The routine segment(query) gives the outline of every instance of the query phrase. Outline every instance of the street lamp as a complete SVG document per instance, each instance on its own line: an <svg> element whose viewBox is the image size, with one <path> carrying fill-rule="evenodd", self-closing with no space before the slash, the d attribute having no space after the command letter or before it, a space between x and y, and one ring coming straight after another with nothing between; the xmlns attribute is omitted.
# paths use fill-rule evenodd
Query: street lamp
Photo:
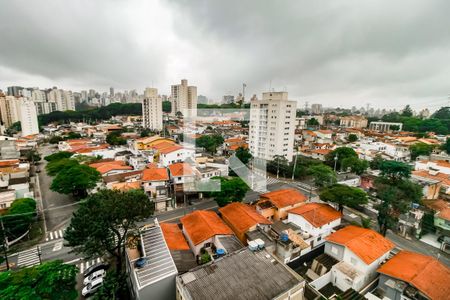
<svg viewBox="0 0 450 300"><path fill-rule="evenodd" d="M334 158L334 162L335 160L334 165L334 170L336 173L336 169L338 158L338 154L336 154Z"/></svg>

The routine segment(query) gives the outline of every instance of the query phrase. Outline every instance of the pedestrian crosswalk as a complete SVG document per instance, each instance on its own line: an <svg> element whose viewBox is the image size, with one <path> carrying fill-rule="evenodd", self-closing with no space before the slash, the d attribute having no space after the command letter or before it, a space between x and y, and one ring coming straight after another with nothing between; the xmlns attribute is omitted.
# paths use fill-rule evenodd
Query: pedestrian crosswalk
<svg viewBox="0 0 450 300"><path fill-rule="evenodd" d="M75 263L75 264L78 268L80 273L82 274L85 270L91 266L99 263L103 261L102 260L99 256L98 258L95 258L87 260L83 260L80 262Z"/></svg>
<svg viewBox="0 0 450 300"><path fill-rule="evenodd" d="M62 239L64 234L65 229L60 229L62 230L48 231L46 237L46 241L49 241L57 239Z"/></svg>
<svg viewBox="0 0 450 300"><path fill-rule="evenodd" d="M33 248L18 253L18 261L17 266L20 267L30 267L36 265L38 265L40 262L37 248Z"/></svg>

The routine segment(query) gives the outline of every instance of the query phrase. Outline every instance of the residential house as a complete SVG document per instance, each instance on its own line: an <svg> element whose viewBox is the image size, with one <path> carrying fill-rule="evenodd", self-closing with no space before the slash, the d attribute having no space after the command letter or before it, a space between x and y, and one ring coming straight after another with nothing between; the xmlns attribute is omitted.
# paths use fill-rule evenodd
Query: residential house
<svg viewBox="0 0 450 300"><path fill-rule="evenodd" d="M306 203L288 211L288 221L296 225L300 228L305 241L311 245L311 248L317 247L325 242L325 238L331 234L335 228L341 224L342 214L327 204L323 203Z"/></svg>
<svg viewBox="0 0 450 300"><path fill-rule="evenodd" d="M166 168L161 168L151 167L143 170L142 177L142 183L144 190L148 195L151 200L155 202L155 211L164 211L170 208L174 208L175 204L170 197L169 193L170 189L168 172Z"/></svg>
<svg viewBox="0 0 450 300"><path fill-rule="evenodd" d="M293 189L282 189L270 192L260 195L260 200L255 204L257 212L264 216L266 218L271 221L276 221L286 219L288 215L288 211L303 204L307 201L307 197L303 194L297 190Z"/></svg>
<svg viewBox="0 0 450 300"><path fill-rule="evenodd" d="M268 231L269 227L272 222L268 220L258 213L257 213L255 209L249 205L238 202L233 202L224 207L220 208L219 211L223 220L233 231L242 243L246 246L248 238L246 234L247 232L256 230L261 227L264 231Z"/></svg>
<svg viewBox="0 0 450 300"><path fill-rule="evenodd" d="M340 118L340 125L341 127L350 128L363 128L367 127L368 123L368 121L365 117L361 116L353 115L355 116L345 116Z"/></svg>
<svg viewBox="0 0 450 300"><path fill-rule="evenodd" d="M169 138L161 137L157 135L155 136L142 138L135 140L133 146L134 150L150 150L152 149L159 144L164 142L169 143L175 144L175 141Z"/></svg>
<svg viewBox="0 0 450 300"><path fill-rule="evenodd" d="M108 161L95 163L88 165L93 168L94 168L99 172L100 172L102 176L107 176L126 172L134 169L130 166L126 166L124 162L119 160L120 161Z"/></svg>
<svg viewBox="0 0 450 300"><path fill-rule="evenodd" d="M309 151L311 154L310 158L316 159L321 161L325 161L326 160L326 156L333 150L327 149L314 149Z"/></svg>
<svg viewBox="0 0 450 300"><path fill-rule="evenodd" d="M448 299L450 296L450 269L433 257L408 251L401 251L390 259L377 270L380 275L376 292L380 299L387 299L397 300L410 299Z"/></svg>
<svg viewBox="0 0 450 300"><path fill-rule="evenodd" d="M1 189L0 192L0 210L3 210L9 208L14 200L16 199L16 193L14 189Z"/></svg>
<svg viewBox="0 0 450 300"><path fill-rule="evenodd" d="M425 160L423 161L416 161L415 164L415 170L427 170L436 171L443 174L450 175L450 162L448 162L443 160L439 160L433 161Z"/></svg>
<svg viewBox="0 0 450 300"><path fill-rule="evenodd" d="M442 199L436 200L424 200L424 204L428 207L434 211L434 225L436 228L436 235L440 236L441 250L449 252L450 248L450 203Z"/></svg>
<svg viewBox="0 0 450 300"><path fill-rule="evenodd" d="M165 144L167 143L162 143L163 147L155 147L157 152L155 157L159 157L159 161L163 166L167 166L171 164L183 162L188 158L194 160L195 156L195 150L190 148L185 147L175 144L171 145Z"/></svg>
<svg viewBox="0 0 450 300"><path fill-rule="evenodd" d="M413 171L412 173L411 180L419 184L423 187L423 195L425 199L438 199L441 193L446 195L450 195L450 174L441 173L432 169L427 170L423 170Z"/></svg>
<svg viewBox="0 0 450 300"><path fill-rule="evenodd" d="M202 249L210 252L211 256L215 255L217 249L223 249L226 253L230 253L242 247L230 227L225 224L214 211L197 210L179 219L183 227L182 230L194 255L199 256L202 250Z"/></svg>
<svg viewBox="0 0 450 300"><path fill-rule="evenodd" d="M129 182L125 182L113 183L111 187L112 187L113 190L117 190L125 192L127 191L141 189L141 182L139 181L133 181Z"/></svg>
<svg viewBox="0 0 450 300"><path fill-rule="evenodd" d="M128 275L128 282L130 286L131 299L175 299L176 295L176 288L175 279L178 274L177 268L166 243L160 225L156 219L154 224L141 231L139 236L138 247L126 248L126 268Z"/></svg>
<svg viewBox="0 0 450 300"><path fill-rule="evenodd" d="M196 173L194 169L190 164L182 162L183 163L177 163L169 165L169 169L171 182L174 195L178 196L183 193L190 192L196 192L194 186L195 188Z"/></svg>
<svg viewBox="0 0 450 300"><path fill-rule="evenodd" d="M376 271L383 262L387 259L390 252L394 247L393 243L373 230L351 225L332 233L326 238L325 251L326 255L333 258L339 262L333 265L330 271L315 279L311 284L314 288L320 289L330 282L339 289L344 292L350 289L357 291L361 290L369 284L377 275Z"/></svg>
<svg viewBox="0 0 450 300"><path fill-rule="evenodd" d="M316 141L318 143L323 143L332 144L333 142L333 137L332 139L333 131L331 130L318 130L313 132L315 133L317 138Z"/></svg>
<svg viewBox="0 0 450 300"><path fill-rule="evenodd" d="M194 269L182 275L178 276L176 282L177 300L197 300L210 299L225 300L229 299L242 300L257 300L266 299L289 300L299 300L303 299L305 284L304 279L286 265L278 260L265 250L253 252L250 249L246 248L220 259Z"/></svg>

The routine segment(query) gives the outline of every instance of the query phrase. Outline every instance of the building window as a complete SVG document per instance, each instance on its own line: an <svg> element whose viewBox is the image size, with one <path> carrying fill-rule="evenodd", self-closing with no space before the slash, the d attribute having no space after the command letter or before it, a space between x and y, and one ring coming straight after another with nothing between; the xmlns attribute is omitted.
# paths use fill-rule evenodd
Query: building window
<svg viewBox="0 0 450 300"><path fill-rule="evenodd" d="M352 265L355 265L356 267L357 263L357 259L352 257L351 257L350 261Z"/></svg>

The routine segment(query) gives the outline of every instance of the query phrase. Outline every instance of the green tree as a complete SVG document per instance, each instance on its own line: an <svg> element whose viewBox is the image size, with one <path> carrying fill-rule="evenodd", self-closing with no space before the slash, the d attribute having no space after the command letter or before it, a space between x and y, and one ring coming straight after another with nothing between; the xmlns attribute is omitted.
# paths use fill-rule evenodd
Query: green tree
<svg viewBox="0 0 450 300"><path fill-rule="evenodd" d="M151 132L152 133L150 129L146 128L143 128L141 131L140 136L142 137L146 137L150 136Z"/></svg>
<svg viewBox="0 0 450 300"><path fill-rule="evenodd" d="M49 176L53 176L57 175L60 171L68 169L79 164L77 160L69 158L65 158L57 160L53 160L48 163L45 168Z"/></svg>
<svg viewBox="0 0 450 300"><path fill-rule="evenodd" d="M380 154L377 154L372 161L370 161L369 165L372 170L379 170L384 160Z"/></svg>
<svg viewBox="0 0 450 300"><path fill-rule="evenodd" d="M202 135L200 138L196 139L196 145L203 148L208 152L212 154L215 154L217 150L217 146L218 147L223 144L224 140L222 136L217 134L213 134L215 135Z"/></svg>
<svg viewBox="0 0 450 300"><path fill-rule="evenodd" d="M362 204L366 204L368 202L367 195L363 190L345 185L336 184L331 186L324 189L320 194L320 199L327 202L332 202L338 204L338 209L342 214L344 206L355 207Z"/></svg>
<svg viewBox="0 0 450 300"><path fill-rule="evenodd" d="M280 155L274 155L272 161L267 162L266 168L269 173L276 174L277 176L288 177L291 175L291 170L293 169L289 167L289 165L288 161L284 156Z"/></svg>
<svg viewBox="0 0 450 300"><path fill-rule="evenodd" d="M248 149L249 148L240 147L236 150L235 154L238 159L244 164L246 164L251 160L252 156L252 155Z"/></svg>
<svg viewBox="0 0 450 300"><path fill-rule="evenodd" d="M97 182L101 179L101 174L97 170L86 165L75 165L75 166L65 169L59 172L53 180L50 189L56 192L63 194L71 194L76 197L80 197L81 198L87 196L87 190L95 187Z"/></svg>
<svg viewBox="0 0 450 300"><path fill-rule="evenodd" d="M49 143L52 144L58 144L59 142L64 140L64 138L60 136L53 136L49 139Z"/></svg>
<svg viewBox="0 0 450 300"><path fill-rule="evenodd" d="M70 158L73 154L73 153L65 151L61 151L44 157L45 160L49 162L55 160L59 160L65 158Z"/></svg>
<svg viewBox="0 0 450 300"><path fill-rule="evenodd" d="M172 106L170 101L163 101L162 104L162 111L166 113L170 113L172 109Z"/></svg>
<svg viewBox="0 0 450 300"><path fill-rule="evenodd" d="M128 239L128 235L138 230L138 223L150 217L154 211L154 203L149 200L147 195L141 190L133 190L126 192L115 190L100 190L99 192L91 195L87 198L85 202L81 203L79 209L74 213L70 224L65 233L64 237L70 247L77 253L82 253L87 257L102 256L108 253L116 259L116 270L122 275L123 260L126 246L134 246L134 239Z"/></svg>
<svg viewBox="0 0 450 300"><path fill-rule="evenodd" d="M411 105L406 105L406 106L402 111L401 115L405 117L411 117L413 116L413 112L410 106Z"/></svg>
<svg viewBox="0 0 450 300"><path fill-rule="evenodd" d="M358 140L358 136L355 134L349 134L347 140L352 143L352 142L356 142Z"/></svg>
<svg viewBox="0 0 450 300"><path fill-rule="evenodd" d="M445 120L449 120L450 118L450 107L442 107L434 113L431 117L437 119Z"/></svg>
<svg viewBox="0 0 450 300"><path fill-rule="evenodd" d="M318 126L320 125L319 121L315 118L310 118L312 119L307 120L307 122L306 122L308 126Z"/></svg>
<svg viewBox="0 0 450 300"><path fill-rule="evenodd" d="M319 187L324 187L329 186L335 184L337 180L335 172L328 166L323 164L320 164L312 166L308 169L308 173L314 178L315 185Z"/></svg>
<svg viewBox="0 0 450 300"><path fill-rule="evenodd" d="M102 285L93 296L93 300L102 300L106 299L110 300L121 299L120 295L127 293L127 275L123 273L122 274L112 271L107 273L105 277Z"/></svg>
<svg viewBox="0 0 450 300"><path fill-rule="evenodd" d="M33 149L31 150L27 150L24 154L25 157L28 162L32 162L35 163L40 161L41 159L41 155L36 151L38 150Z"/></svg>
<svg viewBox="0 0 450 300"><path fill-rule="evenodd" d="M393 229L397 226L400 215L409 211L412 203L419 203L422 197L422 190L421 186L401 177L394 177L384 176L379 178L374 182L377 190L377 196L382 202L377 206L378 214L377 218L380 232L384 237L388 229Z"/></svg>
<svg viewBox="0 0 450 300"><path fill-rule="evenodd" d="M127 140L121 136L122 132L123 131L118 130L117 131L113 131L107 135L106 140L107 143L111 145L125 145L127 142Z"/></svg>
<svg viewBox="0 0 450 300"><path fill-rule="evenodd" d="M20 198L15 200L14 200L7 212L2 216L0 217L3 221L6 233L7 236L11 239L17 238L26 232L34 221L36 216L36 200L29 198Z"/></svg>
<svg viewBox="0 0 450 300"><path fill-rule="evenodd" d="M63 261L50 261L37 266L26 268L16 271L0 272L0 298L5 300L22 299L32 299L40 300L49 299L53 300L62 299L77 299L78 295L76 288L76 275L78 271L77 267L73 265L63 263Z"/></svg>
<svg viewBox="0 0 450 300"><path fill-rule="evenodd" d="M445 144L443 146L443 150L445 150L447 154L450 154L450 139L448 138L447 137Z"/></svg>
<svg viewBox="0 0 450 300"><path fill-rule="evenodd" d="M336 170L343 170L341 169L345 166L342 165L343 160L344 160L348 158L358 158L358 156L356 152L351 148L347 147L339 147L327 154L326 159L326 163L333 168L336 162Z"/></svg>
<svg viewBox="0 0 450 300"><path fill-rule="evenodd" d="M219 179L221 184L220 191L214 192L210 195L215 198L215 200L220 208L232 202L241 202L244 198L246 193L249 189L248 185L240 178L238 177L224 178L226 177L213 177L213 179Z"/></svg>
<svg viewBox="0 0 450 300"><path fill-rule="evenodd" d="M66 139L77 139L81 138L81 134L74 132L70 132L63 138Z"/></svg>
<svg viewBox="0 0 450 300"><path fill-rule="evenodd" d="M342 169L346 169L350 168L351 172L353 172L359 175L363 174L367 169L369 167L369 163L365 160L362 160L356 157L348 157L342 160Z"/></svg>
<svg viewBox="0 0 450 300"><path fill-rule="evenodd" d="M411 167L405 163L397 161L390 160L386 160L381 163L380 167L381 175L390 179L394 181L402 179L409 178L411 174Z"/></svg>
<svg viewBox="0 0 450 300"><path fill-rule="evenodd" d="M419 143L412 144L409 148L411 155L411 159L414 160L419 156L423 155L427 156L430 155L433 149L433 146L422 142L417 142Z"/></svg>

